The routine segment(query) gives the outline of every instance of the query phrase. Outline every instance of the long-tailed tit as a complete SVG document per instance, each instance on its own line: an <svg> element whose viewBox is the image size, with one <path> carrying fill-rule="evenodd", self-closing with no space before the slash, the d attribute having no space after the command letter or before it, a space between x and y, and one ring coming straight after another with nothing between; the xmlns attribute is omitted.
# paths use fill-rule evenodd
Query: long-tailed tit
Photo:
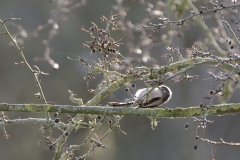
<svg viewBox="0 0 240 160"><path fill-rule="evenodd" d="M137 103L135 104L137 104L139 108L149 108L159 106L163 104L168 102L171 99L172 95L171 89L164 85L162 85L155 88L149 93L147 92L153 88L147 88L139 89L136 93L134 97L134 101L124 103L114 102L108 102L109 105L116 106L120 106L134 104L136 101ZM143 98L140 100L138 99Z"/></svg>

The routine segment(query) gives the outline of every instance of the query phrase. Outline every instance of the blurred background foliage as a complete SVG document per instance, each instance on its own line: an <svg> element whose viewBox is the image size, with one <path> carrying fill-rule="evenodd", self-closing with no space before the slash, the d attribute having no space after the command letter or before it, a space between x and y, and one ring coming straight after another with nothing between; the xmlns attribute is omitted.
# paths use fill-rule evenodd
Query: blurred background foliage
<svg viewBox="0 0 240 160"><path fill-rule="evenodd" d="M36 65L44 72L48 72L48 76L40 75L41 83L46 99L57 104L73 104L69 99L68 88L72 91L86 103L94 94L87 91L89 89L94 89L100 84L102 76L97 75L95 80L89 80L89 87L84 79L86 68L82 66L80 62L68 60L67 56L74 58L80 57L91 61L100 58L99 54L90 54L90 50L82 44L90 39L89 35L81 30L82 25L87 29L92 26L91 22L97 24L99 28L105 28L106 24L100 22L100 16L108 16L112 13L118 13L119 9L125 9L126 14L123 18L125 25L120 26L119 30L111 31L111 36L116 40L123 38L119 51L131 61L134 67L143 65L150 66L154 64L159 66L168 64L168 60L160 57L167 52L168 44L172 47L179 47L183 57L187 58L187 53L180 48L189 48L197 41L204 41L206 36L199 25L190 20L184 26L179 28L174 25L170 25L158 33L154 33L149 44L143 42L152 30L141 30L140 24L147 24L148 21L157 22L158 12L151 16L153 9L161 13L161 4L165 16L171 19L180 19L190 14L189 9L185 7L185 1L170 1L164 2L153 0L146 1L142 0L117 1L107 0L71 1L73 5L77 3L82 4L63 16L55 24L56 35L48 41L49 35L52 30L51 20L59 14L63 0L55 1L7 0L9 1L0 1L0 19L6 19L12 15L22 20L10 21L6 24L12 35L18 37L20 46L24 47L23 52L30 65ZM153 132L148 118L130 117L124 117L120 124L122 129L127 135L122 134L117 128L102 142L111 148L104 150L98 147L88 159L93 160L97 159L118 160L129 159L133 160L160 159L196 160L211 159L213 148L209 144L200 142L196 151L192 148L199 142L195 138L195 134L198 124L193 122L190 118L184 119L157 119L161 122ZM19 54L11 44L9 38L4 34L0 38L1 49L0 56L0 103L42 103L33 96L37 91L32 75L25 66L13 64L21 61ZM38 125L10 125L6 127L8 133L11 137L7 140L4 136L0 136L0 159L32 159L37 160L52 159L53 155L49 150L42 147L36 147L36 141L43 139ZM219 71L208 66L202 66L194 69L188 74L193 75L200 75L199 79L190 82L184 81L180 83L168 82L167 84L173 91L172 101L160 107L186 107L199 105L203 98L213 86L212 82L202 80L208 78L208 71ZM208 124L203 136L216 141L222 138L226 141L233 142L240 142L239 135L240 131L238 125L239 118L235 117L218 118L212 115L209 120L214 120L214 124ZM236 160L240 155L239 148L231 146L218 146L214 156L216 160ZM81 129L77 132L72 132L66 144L81 144L83 140L90 132L86 129ZM130 96L121 88L102 101L100 105L104 105L109 101L121 101ZM46 42L49 42L50 57L59 65L59 69L55 69L46 61L40 61L38 57L42 57L46 50ZM20 117L44 117L44 114L22 113L5 113L12 119ZM204 21L210 29L216 25L210 13ZM238 102L239 91L236 90L233 95L227 102ZM180 36L168 39L163 37L170 35L173 30L179 32ZM75 152L76 157L86 153L90 144L85 148ZM103 135L108 129L107 122L96 134ZM143 82L137 81L137 88L145 87ZM67 119L67 115L60 115L62 122ZM129 65L125 65L120 72L124 73ZM54 136L58 137L60 132L54 129ZM187 131L184 127L186 123L191 123ZM38 30L45 25L50 25L45 28ZM203 135L203 131L198 130L199 134ZM215 98L214 104L220 102ZM134 29L130 30L132 24L134 25ZM0 26L0 32L5 31ZM133 94L136 89L130 89ZM200 3L195 5L200 7Z"/></svg>

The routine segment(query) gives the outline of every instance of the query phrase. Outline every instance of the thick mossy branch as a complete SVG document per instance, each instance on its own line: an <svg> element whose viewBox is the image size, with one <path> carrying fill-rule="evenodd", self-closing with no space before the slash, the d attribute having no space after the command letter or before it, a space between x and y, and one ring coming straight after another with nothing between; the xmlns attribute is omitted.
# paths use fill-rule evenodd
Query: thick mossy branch
<svg viewBox="0 0 240 160"><path fill-rule="evenodd" d="M121 78L116 82L112 83L107 87L97 94L90 100L85 104L87 106L96 105L108 95L118 89L125 85L127 83L136 80L140 80L149 79L150 77L153 79L165 74L169 72L175 71L187 68L187 67L192 66L190 69L200 65L204 65L207 64L212 65L216 65L220 63L216 60L211 58L196 58L194 59L188 59L170 64L165 66L161 66L160 68L154 68L152 73L144 74L137 77L133 75L127 75L126 77L122 78ZM218 66L226 70L231 71L235 68L234 67L232 64L224 63L221 65ZM140 72L141 72L141 68L143 73L146 73L147 67L138 67L136 69Z"/></svg>
<svg viewBox="0 0 240 160"><path fill-rule="evenodd" d="M228 104L212 105L208 110L204 109L204 110L198 106L185 108L181 108L179 107L171 109L172 108L160 108L148 109L124 107L92 106L81 106L59 105L54 105L50 106L48 112L71 113L91 114L104 115L117 115L140 116L144 117L167 118L182 118L187 117L200 116L206 113L209 115L217 114L221 114L232 113L240 112L240 103L230 103L232 104ZM26 104L12 104L0 103L0 111L19 112L32 112L32 110L28 108L30 106L36 109L37 107L38 112L46 112L45 107L45 105L39 104L31 104L26 106Z"/></svg>

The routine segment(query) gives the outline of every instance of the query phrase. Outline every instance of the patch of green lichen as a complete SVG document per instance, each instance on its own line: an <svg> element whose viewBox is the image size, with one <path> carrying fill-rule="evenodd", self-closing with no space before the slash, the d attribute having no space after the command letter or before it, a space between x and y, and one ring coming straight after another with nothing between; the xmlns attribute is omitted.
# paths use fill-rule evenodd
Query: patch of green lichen
<svg viewBox="0 0 240 160"><path fill-rule="evenodd" d="M123 115L131 114L132 113L128 111L132 111L128 109L130 108L123 108L122 111ZM134 111L133 110L133 112L134 112Z"/></svg>
<svg viewBox="0 0 240 160"><path fill-rule="evenodd" d="M16 112L25 112L25 109L24 111L23 107L18 105L19 106L14 106L14 107L10 105L9 107L9 111Z"/></svg>
<svg viewBox="0 0 240 160"><path fill-rule="evenodd" d="M209 111L208 112L208 113L213 114L221 114L225 113L238 112L240 111L240 107L239 104L233 104L231 103L229 104L215 105L211 107Z"/></svg>
<svg viewBox="0 0 240 160"><path fill-rule="evenodd" d="M28 111L33 112L37 112L40 113L38 112L44 113L48 111L50 109L51 105L49 104L40 105L32 104L25 104L25 108L26 107Z"/></svg>
<svg viewBox="0 0 240 160"><path fill-rule="evenodd" d="M157 116L155 112L155 114L153 114L153 110L149 108L147 108L143 111L145 111L147 116L152 118Z"/></svg>

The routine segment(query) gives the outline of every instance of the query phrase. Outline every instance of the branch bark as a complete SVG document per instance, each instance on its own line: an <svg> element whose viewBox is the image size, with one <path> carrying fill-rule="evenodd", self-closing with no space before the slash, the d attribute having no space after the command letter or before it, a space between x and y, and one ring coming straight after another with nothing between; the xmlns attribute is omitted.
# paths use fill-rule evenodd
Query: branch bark
<svg viewBox="0 0 240 160"><path fill-rule="evenodd" d="M105 115L117 115L140 116L144 117L165 118L181 118L199 116L203 115L205 113L209 114L207 115L220 114L233 113L240 112L240 103L234 103L214 105L207 109L203 109L198 106L191 107L185 108L178 107L176 108L160 108L148 109L150 108L144 109L140 108L120 107L98 106L82 106L60 105L56 105L34 104L14 104L0 103L0 111L19 112L40 112L38 113L47 112L72 113L90 114Z"/></svg>

